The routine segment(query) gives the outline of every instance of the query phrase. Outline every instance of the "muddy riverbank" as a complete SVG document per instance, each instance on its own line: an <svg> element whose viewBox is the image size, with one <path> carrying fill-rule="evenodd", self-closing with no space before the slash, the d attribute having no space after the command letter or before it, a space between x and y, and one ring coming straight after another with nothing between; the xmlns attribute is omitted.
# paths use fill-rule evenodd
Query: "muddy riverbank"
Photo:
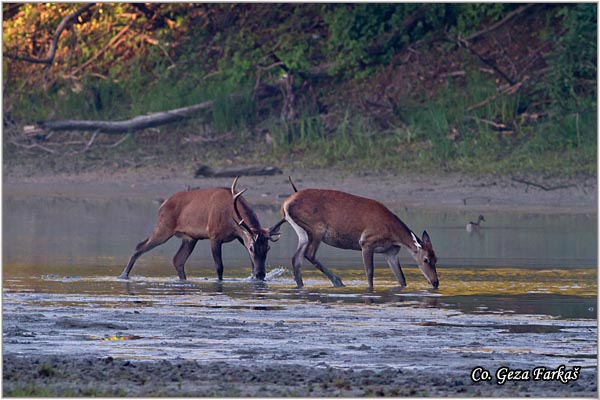
<svg viewBox="0 0 600 400"><path fill-rule="evenodd" d="M538 176L517 177L509 176L468 176L457 174L447 174L438 176L415 174L407 175L358 173L352 173L335 170L303 170L291 169L283 171L283 175L269 176L249 176L240 178L240 187L250 187L245 197L254 204L279 204L292 192L287 176L292 176L298 188L323 188L340 190L376 199L391 207L419 207L460 210L495 210L549 212L596 212L598 203L596 177L563 178ZM192 178L190 172L177 170L173 171L147 169L143 172L131 171L111 173L49 174L40 173L30 176L14 172L4 177L3 190L8 193L57 196L96 197L100 196L160 199L190 187L231 186L232 178Z"/></svg>

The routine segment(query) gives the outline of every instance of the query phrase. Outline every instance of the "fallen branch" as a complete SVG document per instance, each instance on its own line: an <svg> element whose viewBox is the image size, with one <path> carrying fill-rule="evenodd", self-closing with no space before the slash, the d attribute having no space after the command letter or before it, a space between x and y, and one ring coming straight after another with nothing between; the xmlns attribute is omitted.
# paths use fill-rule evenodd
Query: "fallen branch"
<svg viewBox="0 0 600 400"><path fill-rule="evenodd" d="M522 80L513 85L509 86L498 93L489 97L482 101L471 106L466 109L466 111L471 111L481 107L501 96L515 93L524 83L528 78L526 75Z"/></svg>
<svg viewBox="0 0 600 400"><path fill-rule="evenodd" d="M497 66L494 60L489 60L485 58L474 49L471 45L468 40L459 36L455 37L447 33L447 36L450 41L455 43L459 47L463 47L473 55L478 58L481 62L491 68L499 75L511 85L514 85L515 83L512 79Z"/></svg>
<svg viewBox="0 0 600 400"><path fill-rule="evenodd" d="M110 145L107 146L110 148L115 148L117 147L125 141L129 136L130 135L125 135L124 137L120 139L116 142Z"/></svg>
<svg viewBox="0 0 600 400"><path fill-rule="evenodd" d="M185 143L210 143L233 139L233 134L229 133L227 134L215 137L205 137L201 136L187 137L182 140Z"/></svg>
<svg viewBox="0 0 600 400"><path fill-rule="evenodd" d="M468 116L466 117L475 121L481 122L491 126L496 130L501 131L506 131L511 130L511 127L510 127L503 123L499 123L489 120L472 116Z"/></svg>
<svg viewBox="0 0 600 400"><path fill-rule="evenodd" d="M42 59L38 59L29 57L6 53L4 55L9 58L19 61L24 61L34 63L51 65L53 63L57 48L59 38L64 30L83 13L95 5L95 3L88 3L72 13L66 16L59 24L52 38L46 58Z"/></svg>
<svg viewBox="0 0 600 400"><path fill-rule="evenodd" d="M533 3L531 4L527 4L507 14L504 18L500 20L488 27L465 38L468 42L480 36L490 32L498 28L503 25L515 16L524 12L537 4Z"/></svg>
<svg viewBox="0 0 600 400"><path fill-rule="evenodd" d="M37 143L34 143L30 145L21 144L16 141L11 141L12 144L18 147L25 148L25 149L30 150L34 148L38 148L44 151L52 154L56 154L57 152L56 151L49 148L41 145Z"/></svg>
<svg viewBox="0 0 600 400"><path fill-rule="evenodd" d="M574 184L566 185L561 185L552 187L548 187L540 184L523 179L512 177L511 179L516 182L539 188L545 191L550 191L554 190L563 189L575 186Z"/></svg>
<svg viewBox="0 0 600 400"><path fill-rule="evenodd" d="M203 112L208 113L212 112L212 107L215 101L209 100L202 103L186 107L139 116L127 120L115 121L81 120L41 121L37 123L38 127L49 130L62 131L99 131L105 133L112 134L127 133L143 129L155 127L187 119L192 117L198 113ZM278 93L273 93L269 86L265 85L260 85L255 91L255 97L257 100L272 96ZM233 93L228 97L233 100L237 100L243 96L239 93Z"/></svg>
<svg viewBox="0 0 600 400"><path fill-rule="evenodd" d="M99 133L98 129L97 131L94 132L91 138L86 145L80 152L83 153L89 150L94 141Z"/></svg>
<svg viewBox="0 0 600 400"><path fill-rule="evenodd" d="M210 166L204 165L200 165L196 170L194 176L195 178L202 177L225 177L248 176L257 176L276 175L284 173L278 167L272 166L258 166L242 167L226 168L217 170L213 170Z"/></svg>
<svg viewBox="0 0 600 400"><path fill-rule="evenodd" d="M104 133L124 133L157 126L186 119L191 117L196 113L202 111L209 111L212 109L213 101L207 101L202 103L182 108L135 117L131 119L119 121L76 120L48 121L39 122L38 125L42 128L50 130L57 130L68 131L72 130L87 131L100 131Z"/></svg>

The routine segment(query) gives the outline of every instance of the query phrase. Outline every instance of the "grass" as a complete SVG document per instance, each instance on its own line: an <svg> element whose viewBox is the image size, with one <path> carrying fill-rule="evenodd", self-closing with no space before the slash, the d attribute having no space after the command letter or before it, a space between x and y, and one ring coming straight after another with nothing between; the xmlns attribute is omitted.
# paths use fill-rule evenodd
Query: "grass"
<svg viewBox="0 0 600 400"><path fill-rule="evenodd" d="M167 75L150 83L140 79L123 85L116 81L89 77L81 88L62 89L42 95L20 99L22 113L33 112L29 117L117 119L185 106L210 99L214 101L212 120L207 122L200 118L166 126L148 132L131 134L119 147L106 149L96 146L84 153L58 151L56 155L33 150L24 151L5 139L4 166L32 164L32 169L52 169L72 173L105 167L119 169L151 165L194 169L198 163L220 166L238 163L268 163L305 168L336 168L352 172L457 172L469 174L496 174L535 173L559 175L595 174L597 161L596 116L594 103L573 104L570 112L551 111L546 117L531 121L524 120L522 109L528 100L519 93L491 98L498 92L494 80L476 70L467 73L468 78L450 79L432 98L407 100L398 107L403 113L393 116L405 122L383 131L370 115L358 113L347 107L332 123L316 112L307 112L291 122L279 119L279 104L259 111L249 88L221 82L194 82L192 74L185 83L177 76ZM52 140L88 141L92 133L79 134L56 133ZM185 139L199 135L213 139L230 135L233 140L191 143ZM509 134L495 130L492 123L509 125ZM269 132L273 140L272 147L265 143L264 132ZM229 93L243 93L233 100ZM482 107L472 106L488 100Z"/></svg>

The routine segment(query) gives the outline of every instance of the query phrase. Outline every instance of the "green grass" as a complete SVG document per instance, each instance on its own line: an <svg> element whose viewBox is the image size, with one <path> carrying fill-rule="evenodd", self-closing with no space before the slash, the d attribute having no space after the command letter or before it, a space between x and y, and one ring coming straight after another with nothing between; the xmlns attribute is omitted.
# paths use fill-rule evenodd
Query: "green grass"
<svg viewBox="0 0 600 400"><path fill-rule="evenodd" d="M396 117L404 122L383 131L373 117L353 110L350 103L342 114L335 114L335 123L325 122L323 115L308 111L292 121L281 121L281 102L276 101L259 109L249 87L217 80L200 80L201 73L186 73L185 77L169 72L152 82L139 76L127 82L89 77L79 86L59 88L13 99L23 120L74 118L115 120L189 105L208 100L214 101L212 116L208 121L213 128L202 136L233 135L234 139L224 143L189 145L181 143L183 138L199 134L197 126L207 122L200 118L159 128L159 135L133 134L117 148L104 153L95 149L85 154L68 156L73 171L87 168L91 155L120 166L124 158L135 163L140 159L155 157L154 163L179 163L199 159L204 163L218 166L226 162L275 163L306 168L337 168L354 172L365 171L398 173L407 172L445 172L510 174L520 172L544 173L568 175L596 173L597 147L596 129L597 121L595 102L574 99L566 111L548 108L544 111L545 117L532 122L524 120L521 110L531 101L519 93L492 98L498 91L494 78L475 69L462 77L448 80L431 98L403 100ZM11 148L5 154L5 164L19 161L19 148ZM512 133L506 134L494 130L492 123L509 125ZM272 147L265 146L264 131L269 132L273 139ZM51 155L41 154L39 163L44 164ZM472 107L487 100L482 107ZM242 93L233 99L231 93Z"/></svg>

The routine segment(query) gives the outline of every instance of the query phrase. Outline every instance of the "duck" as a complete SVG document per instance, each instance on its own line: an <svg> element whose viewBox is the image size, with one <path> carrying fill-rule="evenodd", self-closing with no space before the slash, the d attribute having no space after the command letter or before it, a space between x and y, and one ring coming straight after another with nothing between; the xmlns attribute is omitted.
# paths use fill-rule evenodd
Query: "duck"
<svg viewBox="0 0 600 400"><path fill-rule="evenodd" d="M479 215L477 222L474 222L470 221L466 226L466 228L467 232L471 232L479 230L480 226L480 222L485 221L485 219L483 215Z"/></svg>

